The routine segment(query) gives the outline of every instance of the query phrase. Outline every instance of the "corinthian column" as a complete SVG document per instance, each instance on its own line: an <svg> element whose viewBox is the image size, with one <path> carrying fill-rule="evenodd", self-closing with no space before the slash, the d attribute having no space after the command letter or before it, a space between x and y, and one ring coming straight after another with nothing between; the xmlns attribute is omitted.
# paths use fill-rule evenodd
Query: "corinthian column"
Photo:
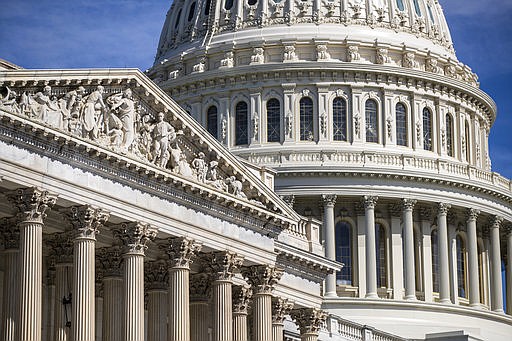
<svg viewBox="0 0 512 341"><path fill-rule="evenodd" d="M99 228L109 219L109 214L101 209L95 208L88 205L82 206L74 206L61 211L66 215L73 225L75 234L74 243L74 265L72 315L72 341L95 341L95 249L96 235L99 231Z"/></svg>
<svg viewBox="0 0 512 341"><path fill-rule="evenodd" d="M17 307L18 301L17 296L18 282L19 242L19 229L15 223L15 219L3 218L0 222L0 236L2 237L4 245L4 262L5 268L3 284L3 300L1 328L0 340L5 341L15 341L15 336L17 316Z"/></svg>
<svg viewBox="0 0 512 341"><path fill-rule="evenodd" d="M507 301L507 314L512 316L512 226L510 223L506 229L507 243L507 259L506 278L506 282L507 288L506 289L507 295L506 293Z"/></svg>
<svg viewBox="0 0 512 341"><path fill-rule="evenodd" d="M168 296L167 292L168 288L168 269L165 261L159 260L160 261L149 262L145 268L145 280L147 288L148 300L147 310L148 312L148 341L167 341L167 308Z"/></svg>
<svg viewBox="0 0 512 341"><path fill-rule="evenodd" d="M336 247L335 240L334 208L336 202L337 196L335 195L322 195L322 199L324 211L323 223L325 240L325 254L326 258L332 260L336 260L336 255L335 251ZM336 286L336 273L334 272L327 275L325 285L325 297L337 297Z"/></svg>
<svg viewBox="0 0 512 341"><path fill-rule="evenodd" d="M48 192L35 188L25 188L6 193L7 198L15 205L18 211L18 225L20 236L20 247L18 268L20 272L19 276L18 319L16 338L23 341L40 341L42 337L41 333L42 325L42 246L42 237L43 221L46 216L46 211L56 203L56 195L52 195Z"/></svg>
<svg viewBox="0 0 512 341"><path fill-rule="evenodd" d="M288 299L276 298L272 298L272 341L284 341L284 321L287 315L289 315L294 304L288 301Z"/></svg>
<svg viewBox="0 0 512 341"><path fill-rule="evenodd" d="M64 302L71 300L72 294L71 290L72 286L73 264L73 234L69 232L67 233L53 233L47 242L51 247L51 255L55 262L55 320L54 325L55 331L54 333L56 341L66 341L70 340L71 325L66 324L71 318L71 311L66 312Z"/></svg>
<svg viewBox="0 0 512 341"><path fill-rule="evenodd" d="M123 309L124 305L122 271L122 253L120 245L111 247L98 249L98 259L99 267L103 275L102 280L103 284L102 335L102 341L121 341L123 334L122 323Z"/></svg>
<svg viewBox="0 0 512 341"><path fill-rule="evenodd" d="M254 341L267 341L272 339L272 305L271 301L272 297L272 292L275 286L280 279L284 271L273 266L261 265L257 265L244 268L242 272L248 283L250 284L253 291L253 333Z"/></svg>
<svg viewBox="0 0 512 341"><path fill-rule="evenodd" d="M125 308L124 313L124 341L139 341L144 340L144 257L148 242L156 237L157 231L151 228L149 224L138 222L128 222L121 224L113 229L115 236L123 242L124 250L123 254L124 268L124 274L123 278L125 299L124 304Z"/></svg>
<svg viewBox="0 0 512 341"><path fill-rule="evenodd" d="M301 341L317 341L322 323L326 322L327 314L323 311L316 308L304 308L300 309L296 309L292 310L290 315L296 322L299 328L301 336Z"/></svg>
<svg viewBox="0 0 512 341"><path fill-rule="evenodd" d="M200 341L209 339L210 313L208 302L210 287L210 276L205 273L197 273L199 274L192 275L190 279L190 312L191 334L191 341Z"/></svg>
<svg viewBox="0 0 512 341"><path fill-rule="evenodd" d="M503 221L503 217L496 216L493 220L490 229L491 246L492 250L491 255L491 267L492 285L491 296L492 294L491 303L491 307L492 311L500 313L504 313L503 306L503 292L502 285L501 264L500 241L500 226Z"/></svg>
<svg viewBox="0 0 512 341"><path fill-rule="evenodd" d="M403 203L404 241L404 251L405 273L405 300L416 300L415 273L414 240L413 217L413 210L416 200L408 199L403 199Z"/></svg>
<svg viewBox="0 0 512 341"><path fill-rule="evenodd" d="M479 270L478 265L478 257L477 234L477 225L476 221L480 211L473 209L469 209L467 217L467 227L468 261L469 287L469 300L470 306L475 307L479 307L480 305Z"/></svg>
<svg viewBox="0 0 512 341"><path fill-rule="evenodd" d="M378 198L373 196L365 196L363 201L365 209L366 242L365 244L366 256L366 298L378 298L377 289L376 249L375 222L375 218L374 211Z"/></svg>
<svg viewBox="0 0 512 341"><path fill-rule="evenodd" d="M236 286L233 291L233 341L248 341L248 329L247 320L249 303L252 296L252 291L249 287L243 286Z"/></svg>
<svg viewBox="0 0 512 341"><path fill-rule="evenodd" d="M448 211L451 205L444 203L438 203L438 210L437 218L438 226L438 241L439 275L439 295L441 303L451 303L450 296L449 269L448 237L447 216Z"/></svg>
<svg viewBox="0 0 512 341"><path fill-rule="evenodd" d="M169 297L168 338L169 341L190 341L190 323L189 300L189 282L190 264L201 248L200 244L189 238L169 238L159 246L165 251L169 258L169 290L168 299Z"/></svg>

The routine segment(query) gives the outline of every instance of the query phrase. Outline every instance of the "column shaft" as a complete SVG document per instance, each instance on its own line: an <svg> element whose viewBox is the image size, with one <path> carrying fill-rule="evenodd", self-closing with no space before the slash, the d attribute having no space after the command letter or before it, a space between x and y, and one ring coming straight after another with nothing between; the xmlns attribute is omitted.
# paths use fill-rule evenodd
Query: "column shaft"
<svg viewBox="0 0 512 341"><path fill-rule="evenodd" d="M439 295L441 303L451 303L450 296L449 268L448 238L447 221L447 212L448 208L443 205L440 209L438 213L438 231L439 273L439 279L440 277L439 286Z"/></svg>
<svg viewBox="0 0 512 341"><path fill-rule="evenodd" d="M15 341L16 323L17 317L17 308L18 302L16 293L18 288L18 274L19 251L14 249L4 251L4 260L5 268L3 286L3 306L1 330L2 330L0 337L2 341Z"/></svg>
<svg viewBox="0 0 512 341"><path fill-rule="evenodd" d="M168 299L167 294L167 290L152 290L148 292L148 305L147 309L148 313L148 341L167 341L167 305Z"/></svg>
<svg viewBox="0 0 512 341"><path fill-rule="evenodd" d="M233 313L233 341L248 341L247 315L247 313L243 312L236 312L238 313Z"/></svg>
<svg viewBox="0 0 512 341"><path fill-rule="evenodd" d="M191 302L190 307L191 333L191 341L197 341L208 340L209 318L210 316L209 311L209 307L207 301L199 301L195 302Z"/></svg>
<svg viewBox="0 0 512 341"><path fill-rule="evenodd" d="M301 334L301 341L318 341L318 333L304 333L306 334Z"/></svg>
<svg viewBox="0 0 512 341"><path fill-rule="evenodd" d="M479 278L478 257L477 236L477 232L476 215L469 217L467 221L467 230L468 252L468 263L469 285L469 302L471 307L480 306L480 297Z"/></svg>
<svg viewBox="0 0 512 341"><path fill-rule="evenodd" d="M323 222L325 237L325 254L326 258L332 260L336 260L336 255L335 248L336 250L335 237L334 210L334 207L336 199L336 195L323 195L322 197L324 205L324 213ZM329 297L333 297L337 296L336 287L336 273L332 273L327 275L325 285L325 296Z"/></svg>
<svg viewBox="0 0 512 341"><path fill-rule="evenodd" d="M272 341L283 341L284 324L282 323L273 323L272 328Z"/></svg>
<svg viewBox="0 0 512 341"><path fill-rule="evenodd" d="M412 206L405 206L403 211L404 229L404 251L405 273L405 300L416 300L415 266L414 245L413 213L413 209Z"/></svg>
<svg viewBox="0 0 512 341"><path fill-rule="evenodd" d="M169 269L169 308L168 335L169 341L190 341L190 336L189 291L189 268L179 267Z"/></svg>
<svg viewBox="0 0 512 341"><path fill-rule="evenodd" d="M232 285L231 280L215 280L212 284L213 312L213 341L231 341L233 336L232 305Z"/></svg>
<svg viewBox="0 0 512 341"><path fill-rule="evenodd" d="M124 298L122 294L123 292L123 281L121 277L107 277L103 279L103 310L102 333L103 341L120 341L123 334L122 321L121 317L123 312L122 309L124 306L123 302Z"/></svg>
<svg viewBox="0 0 512 341"><path fill-rule="evenodd" d="M87 238L77 238L74 242L74 270L72 312L72 327L73 341L95 341L95 240Z"/></svg>
<svg viewBox="0 0 512 341"><path fill-rule="evenodd" d="M67 320L71 321L71 305L67 305L68 311L66 316L65 307L62 300L70 298L72 282L70 284L70 277L72 274L72 264L57 264L55 272L55 313L55 341L66 341L70 340L70 333L71 329L70 326L66 326Z"/></svg>
<svg viewBox="0 0 512 341"><path fill-rule="evenodd" d="M17 339L24 341L41 341L42 283L42 224L34 222L24 222L20 224L20 244L19 267L20 272L19 279L19 300L18 304L19 308L18 320L19 320Z"/></svg>
<svg viewBox="0 0 512 341"><path fill-rule="evenodd" d="M366 298L378 298L377 289L376 249L376 236L375 227L374 204L365 204L365 211L366 243L365 247L366 253Z"/></svg>
<svg viewBox="0 0 512 341"><path fill-rule="evenodd" d="M500 241L499 224L494 224L490 229L490 234L492 251L491 255L492 287L491 293L492 297L491 302L491 307L492 311L496 312L503 313L503 299L501 265Z"/></svg>
<svg viewBox="0 0 512 341"><path fill-rule="evenodd" d="M272 296L271 293L263 292L256 292L253 297L253 318L254 328L253 333L254 341L271 341L272 335L272 309L271 300Z"/></svg>
<svg viewBox="0 0 512 341"><path fill-rule="evenodd" d="M144 255L139 253L127 253L124 257L124 272L125 312L124 317L125 315L125 341L144 341Z"/></svg>

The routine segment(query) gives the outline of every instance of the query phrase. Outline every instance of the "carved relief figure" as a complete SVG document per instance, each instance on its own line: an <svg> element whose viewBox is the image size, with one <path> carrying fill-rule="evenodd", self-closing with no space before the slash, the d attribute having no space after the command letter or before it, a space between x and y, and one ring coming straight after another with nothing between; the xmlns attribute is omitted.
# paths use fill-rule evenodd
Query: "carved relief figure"
<svg viewBox="0 0 512 341"><path fill-rule="evenodd" d="M317 45L317 60L329 60L331 57L329 53L327 51L327 46L325 45Z"/></svg>
<svg viewBox="0 0 512 341"><path fill-rule="evenodd" d="M94 140L98 138L98 134L102 124L103 124L104 118L103 116L106 109L103 99L104 87L99 85L96 90L89 95L85 99L85 105L83 109L83 113L81 119L82 128L83 132L83 136Z"/></svg>
<svg viewBox="0 0 512 341"><path fill-rule="evenodd" d="M208 166L205 160L205 154L201 151L196 158L192 161L192 167L195 169L198 181L204 183L206 182L206 178L208 170Z"/></svg>
<svg viewBox="0 0 512 341"><path fill-rule="evenodd" d="M416 68L420 65L419 64L415 59L415 54L412 52L406 52L403 56L402 65L403 67L408 68Z"/></svg>
<svg viewBox="0 0 512 341"><path fill-rule="evenodd" d="M17 96L16 92L11 90L7 87L6 86L7 91L6 95L2 98L0 96L0 108L4 109L5 110L17 113L18 113L22 112L16 101Z"/></svg>
<svg viewBox="0 0 512 341"><path fill-rule="evenodd" d="M154 162L157 166L165 168L171 156L169 151L170 143L175 142L177 136L174 128L169 123L164 121L164 112L157 113L157 121L153 128L152 132L153 144L153 150Z"/></svg>
<svg viewBox="0 0 512 341"><path fill-rule="evenodd" d="M377 48L376 53L376 63L379 64L384 64L389 63L391 62L391 58L388 55L388 49L384 48Z"/></svg>
<svg viewBox="0 0 512 341"><path fill-rule="evenodd" d="M358 51L358 47L356 46L349 46L347 52L347 61L349 62L356 61L360 59L360 55Z"/></svg>
<svg viewBox="0 0 512 341"><path fill-rule="evenodd" d="M225 182L228 187L228 192L236 196L237 197L241 197L246 198L245 194L242 191L242 182L238 180L237 180L235 176L229 176L225 181Z"/></svg>
<svg viewBox="0 0 512 341"><path fill-rule="evenodd" d="M38 119L46 122L50 102L51 90L51 86L45 86L42 92L38 92L33 96L28 96L26 97L30 114L29 115L30 117Z"/></svg>
<svg viewBox="0 0 512 341"><path fill-rule="evenodd" d="M259 47L253 49L253 54L251 57L251 63L258 64L263 64L264 62L264 49Z"/></svg>
<svg viewBox="0 0 512 341"><path fill-rule="evenodd" d="M293 61L297 60L297 57L295 51L295 47L290 45L288 45L284 47L284 50L283 61Z"/></svg>
<svg viewBox="0 0 512 341"><path fill-rule="evenodd" d="M128 87L124 92L120 94L116 94L112 96L107 99L107 103L111 106L111 110L113 114L115 114L121 123L121 127L123 135L121 144L119 145L124 149L128 149L132 144L135 137L135 123L136 117L135 104L132 97L132 91Z"/></svg>

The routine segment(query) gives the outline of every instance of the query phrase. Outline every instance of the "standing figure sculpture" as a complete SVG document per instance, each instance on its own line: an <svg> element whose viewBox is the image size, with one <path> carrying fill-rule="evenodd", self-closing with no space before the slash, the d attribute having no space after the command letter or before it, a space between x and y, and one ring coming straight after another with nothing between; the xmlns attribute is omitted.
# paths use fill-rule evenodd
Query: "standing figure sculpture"
<svg viewBox="0 0 512 341"><path fill-rule="evenodd" d="M115 95L109 98L107 102L111 104L111 108L112 112L116 113L118 118L121 122L123 135L121 146L126 151L132 144L134 140L135 136L135 121L136 117L135 104L132 97L132 93L131 89L126 89L123 93Z"/></svg>
<svg viewBox="0 0 512 341"><path fill-rule="evenodd" d="M175 130L172 125L164 121L164 112L159 112L157 116L157 121L154 127L152 132L153 144L153 150L154 162L157 166L165 168L170 158L170 151L169 153L170 144L176 140L176 134Z"/></svg>
<svg viewBox="0 0 512 341"><path fill-rule="evenodd" d="M82 119L81 118L82 123L83 137L89 138L93 140L97 139L100 127L103 121L103 117L104 111L106 107L103 101L104 86L99 85L96 90L89 95L85 99L85 105L83 110Z"/></svg>

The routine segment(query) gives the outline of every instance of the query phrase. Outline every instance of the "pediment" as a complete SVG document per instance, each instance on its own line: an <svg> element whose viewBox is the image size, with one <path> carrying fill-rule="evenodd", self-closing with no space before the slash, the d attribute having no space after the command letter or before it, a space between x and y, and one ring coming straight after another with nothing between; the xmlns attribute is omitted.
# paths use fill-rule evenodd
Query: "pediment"
<svg viewBox="0 0 512 341"><path fill-rule="evenodd" d="M229 206L242 207L249 213L271 219L286 228L297 225L300 217L240 161L202 127L185 111L139 70L133 69L103 70L21 70L0 72L0 110L28 123L44 127L45 131L82 144L96 152L90 153L91 157L118 158L125 167L150 174L172 185L186 187L193 193L217 200Z"/></svg>

